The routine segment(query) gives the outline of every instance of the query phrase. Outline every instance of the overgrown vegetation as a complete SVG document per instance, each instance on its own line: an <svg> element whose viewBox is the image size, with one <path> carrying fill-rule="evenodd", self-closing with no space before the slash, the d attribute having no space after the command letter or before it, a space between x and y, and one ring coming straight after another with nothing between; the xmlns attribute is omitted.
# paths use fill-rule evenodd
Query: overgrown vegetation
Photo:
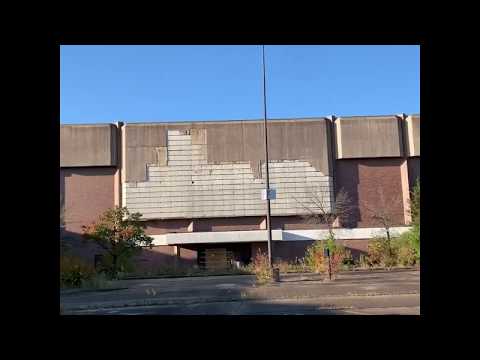
<svg viewBox="0 0 480 360"><path fill-rule="evenodd" d="M400 236L391 238L389 243L384 237L378 237L370 241L368 247L368 254L363 260L363 265L367 265L369 267L380 267L391 268L397 266L411 266L416 265L419 259L414 248L412 246L409 237L410 235L408 231ZM390 248L386 245L390 243Z"/></svg>
<svg viewBox="0 0 480 360"><path fill-rule="evenodd" d="M418 179L411 194L409 211L412 219L411 229L400 236L394 236L391 232L391 228L396 222L395 218L400 217L398 210L402 208L402 201L400 197L396 196L387 199L384 194L382 186L378 186L378 203L374 206L369 206L366 202L364 205L373 220L383 228L385 235L376 238L370 241L368 247L368 256L362 259L363 265L367 265L372 267L380 266L388 268L396 266L411 266L417 264L420 259L420 183Z"/></svg>
<svg viewBox="0 0 480 360"><path fill-rule="evenodd" d="M153 267L148 269L136 270L131 273L120 274L120 278L126 279L150 277L161 277L202 276L229 275L253 274L249 267L237 268L230 268L219 270L213 270L194 268L190 266L176 266L162 265L164 266Z"/></svg>
<svg viewBox="0 0 480 360"><path fill-rule="evenodd" d="M420 260L420 181L417 179L410 198L410 213L412 221L411 229L400 236L394 237L390 237L389 227L392 220L392 212L385 208L381 207L381 211L377 210L376 214L381 213L380 221L386 230L387 237L379 237L369 242L368 251L368 255L365 262L371 266L383 266L389 268L395 266L412 266L418 264Z"/></svg>
<svg viewBox="0 0 480 360"><path fill-rule="evenodd" d="M111 280L109 280L105 273L95 273L93 276L88 279L84 280L81 285L82 288L89 289L104 290L113 288L113 285Z"/></svg>
<svg viewBox="0 0 480 360"><path fill-rule="evenodd" d="M275 261L275 265L280 271L280 273L293 273L308 272L309 270L306 264L305 265L305 260L304 258L300 258L290 262L286 261L280 260Z"/></svg>
<svg viewBox="0 0 480 360"><path fill-rule="evenodd" d="M253 260L249 267L250 271L256 276L256 280L258 284L264 284L272 280L272 272L269 263L268 255L259 249L258 249L257 253L253 259Z"/></svg>
<svg viewBox="0 0 480 360"><path fill-rule="evenodd" d="M93 242L105 250L106 253L102 260L100 272L104 272L112 279L117 278L119 273L124 272L130 272L134 269L130 260L141 251L142 246L151 246L153 239L144 233L145 225L141 220L142 214L138 213L130 213L126 207L115 207L104 212L100 217L98 221L88 226L83 226L85 239Z"/></svg>
<svg viewBox="0 0 480 360"><path fill-rule="evenodd" d="M415 251L418 261L420 260L420 181L418 178L411 194L410 205L410 212L412 220L412 228L408 235L408 240Z"/></svg>
<svg viewBox="0 0 480 360"><path fill-rule="evenodd" d="M330 271L333 279L335 278L339 271L353 267L354 262L350 251L340 244L338 244L331 233L326 240L316 240L311 246L307 248L305 259L305 263L311 272L320 273L327 273L330 265ZM325 249L328 249L330 254L330 260L325 254Z"/></svg>
<svg viewBox="0 0 480 360"><path fill-rule="evenodd" d="M95 273L95 269L90 265L86 263L81 259L77 257L71 255L63 254L60 259L60 285L62 288L69 287L81 287L84 282L88 281L94 277Z"/></svg>

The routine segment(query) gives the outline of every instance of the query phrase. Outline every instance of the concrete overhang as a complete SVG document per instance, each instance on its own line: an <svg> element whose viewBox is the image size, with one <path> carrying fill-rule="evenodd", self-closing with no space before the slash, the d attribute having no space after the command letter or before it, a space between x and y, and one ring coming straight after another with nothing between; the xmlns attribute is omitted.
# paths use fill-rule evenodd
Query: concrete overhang
<svg viewBox="0 0 480 360"><path fill-rule="evenodd" d="M191 244L234 243L257 242L266 242L268 238L266 230L256 230L252 231L209 232L171 233L173 234L151 235L154 239L154 245L174 245ZM272 230L272 241L312 241L326 239L329 234L328 230L321 229L317 230ZM335 237L340 240L355 240L370 239L379 235L383 235L384 229L380 228L354 228L352 229L343 228L339 229L334 229ZM392 234L399 235L409 230L408 226L394 227L390 229Z"/></svg>

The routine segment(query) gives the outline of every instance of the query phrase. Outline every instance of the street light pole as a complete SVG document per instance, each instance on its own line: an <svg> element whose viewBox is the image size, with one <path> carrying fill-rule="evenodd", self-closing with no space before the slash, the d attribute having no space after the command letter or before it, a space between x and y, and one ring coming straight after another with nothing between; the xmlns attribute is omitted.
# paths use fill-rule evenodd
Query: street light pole
<svg viewBox="0 0 480 360"><path fill-rule="evenodd" d="M273 271L272 254L272 243L271 220L271 209L269 192L270 188L269 179L269 169L268 146L268 140L267 119L266 96L266 86L265 63L265 56L264 45L262 45L262 54L263 76L263 92L264 114L264 131L265 153L266 179L266 195L267 209L266 224L268 236L268 256L270 269Z"/></svg>

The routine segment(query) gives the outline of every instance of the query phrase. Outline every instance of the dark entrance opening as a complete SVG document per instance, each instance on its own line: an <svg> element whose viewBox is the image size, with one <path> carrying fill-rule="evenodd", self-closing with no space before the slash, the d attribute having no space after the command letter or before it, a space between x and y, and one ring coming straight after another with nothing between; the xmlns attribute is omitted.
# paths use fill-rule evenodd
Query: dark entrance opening
<svg viewBox="0 0 480 360"><path fill-rule="evenodd" d="M232 244L207 244L198 246L198 255L197 258L199 269L213 270L230 269L248 265L251 260L251 243L234 243Z"/></svg>

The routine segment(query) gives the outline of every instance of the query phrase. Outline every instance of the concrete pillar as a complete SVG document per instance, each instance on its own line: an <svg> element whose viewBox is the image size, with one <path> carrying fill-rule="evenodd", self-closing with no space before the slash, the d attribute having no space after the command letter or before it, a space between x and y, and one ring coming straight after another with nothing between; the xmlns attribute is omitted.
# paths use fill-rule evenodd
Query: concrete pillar
<svg viewBox="0 0 480 360"><path fill-rule="evenodd" d="M400 134L402 147L401 152L403 157L403 161L400 167L401 178L402 194L405 224L408 225L411 223L410 206L410 189L409 184L408 163L407 158L408 160L409 152L408 135L406 130L407 124L407 114L399 114L395 116L400 120L401 129Z"/></svg>
<svg viewBox="0 0 480 360"><path fill-rule="evenodd" d="M263 218L261 224L260 222L259 229L262 230L266 230L267 228L267 223L266 218L267 217Z"/></svg>
<svg viewBox="0 0 480 360"><path fill-rule="evenodd" d="M400 167L401 177L402 192L402 196L404 212L405 224L408 225L411 223L410 206L410 192L408 170L408 165L406 157L402 163Z"/></svg>
<svg viewBox="0 0 480 360"><path fill-rule="evenodd" d="M124 191L124 186L126 182L126 131L125 127L123 123L122 124L120 128L119 126L120 134L120 152L119 156L120 162L120 170L121 168L120 175L120 192L121 196L120 200L121 206L126 206L126 201Z"/></svg>
<svg viewBox="0 0 480 360"><path fill-rule="evenodd" d="M116 171L114 177L114 205L121 207L122 205L122 176L123 154L123 141L122 136L123 126L123 122L116 122L117 131L116 129L117 142L117 146L115 150L117 152L116 156L117 162L116 167Z"/></svg>
<svg viewBox="0 0 480 360"><path fill-rule="evenodd" d="M174 246L173 247L173 252L175 256L180 257L180 246L176 245Z"/></svg>
<svg viewBox="0 0 480 360"><path fill-rule="evenodd" d="M174 267L177 268L180 262L181 255L180 252L180 246L176 245L174 247L173 245L174 261Z"/></svg>

